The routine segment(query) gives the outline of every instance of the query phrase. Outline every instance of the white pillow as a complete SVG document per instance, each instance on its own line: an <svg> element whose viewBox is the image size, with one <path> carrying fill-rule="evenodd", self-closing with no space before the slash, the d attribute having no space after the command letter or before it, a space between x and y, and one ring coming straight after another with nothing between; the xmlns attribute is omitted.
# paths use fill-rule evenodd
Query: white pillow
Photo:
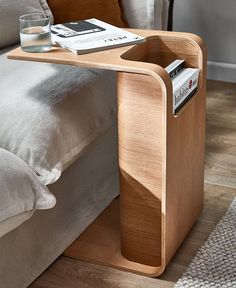
<svg viewBox="0 0 236 288"><path fill-rule="evenodd" d="M4 53L0 58L0 147L12 152L22 159L38 174L42 182L46 185L55 182L60 176L63 170L72 163L84 152L86 148L112 125L116 104L116 87L115 74L109 71L86 69L71 66L9 60Z"/></svg>
<svg viewBox="0 0 236 288"><path fill-rule="evenodd" d="M26 163L16 156L8 151L0 148L0 223L5 221L8 219L26 212L32 211L36 209L48 209L54 207L56 200L54 196L48 191L47 187L42 184L34 172Z"/></svg>
<svg viewBox="0 0 236 288"><path fill-rule="evenodd" d="M144 29L153 29L166 30L167 26L167 18L168 0L140 0L142 1L134 0L122 0L122 4L124 11L125 18L131 28Z"/></svg>
<svg viewBox="0 0 236 288"><path fill-rule="evenodd" d="M0 49L6 47L13 45L19 42L19 17L25 14L39 12L45 13L46 15L50 16L51 22L53 21L53 17L49 7L47 4L46 0L0 0Z"/></svg>

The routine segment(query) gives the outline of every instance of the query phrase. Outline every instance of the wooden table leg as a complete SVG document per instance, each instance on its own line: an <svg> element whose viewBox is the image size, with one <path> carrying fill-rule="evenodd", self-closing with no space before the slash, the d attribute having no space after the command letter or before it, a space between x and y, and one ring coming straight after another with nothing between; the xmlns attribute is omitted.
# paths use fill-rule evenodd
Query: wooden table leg
<svg viewBox="0 0 236 288"><path fill-rule="evenodd" d="M163 170L163 154L165 150L163 140L165 125L163 125L164 121L164 106L162 92L161 88L156 79L146 75L126 73L120 72L118 76L118 118L119 140L120 189L121 239L122 254L129 260L152 266L160 266L161 262L161 206L164 171Z"/></svg>
<svg viewBox="0 0 236 288"><path fill-rule="evenodd" d="M163 36L151 37L143 44L136 46L122 55L120 59L122 65L129 67L129 69L119 69L117 78L118 92L118 124L119 146L120 190L120 203L116 200L108 207L66 251L65 255L150 276L157 276L161 274L195 222L202 208L203 202L205 123L206 65L206 52L205 47L201 39L193 35L185 34L181 37L166 35L163 31ZM176 58L184 59L186 66L199 68L199 77L198 88L196 92L177 114L173 114L173 97L171 80L163 68Z"/></svg>

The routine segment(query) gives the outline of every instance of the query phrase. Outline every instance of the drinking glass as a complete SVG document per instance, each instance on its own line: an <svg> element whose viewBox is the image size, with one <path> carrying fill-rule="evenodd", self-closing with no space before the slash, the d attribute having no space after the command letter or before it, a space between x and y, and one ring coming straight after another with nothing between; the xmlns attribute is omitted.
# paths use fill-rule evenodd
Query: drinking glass
<svg viewBox="0 0 236 288"><path fill-rule="evenodd" d="M50 21L49 16L46 15L42 13L34 13L30 14L23 15L19 18L20 24L20 35L21 47L23 51L28 52L45 52L50 50L52 45L51 42L51 38Z"/></svg>

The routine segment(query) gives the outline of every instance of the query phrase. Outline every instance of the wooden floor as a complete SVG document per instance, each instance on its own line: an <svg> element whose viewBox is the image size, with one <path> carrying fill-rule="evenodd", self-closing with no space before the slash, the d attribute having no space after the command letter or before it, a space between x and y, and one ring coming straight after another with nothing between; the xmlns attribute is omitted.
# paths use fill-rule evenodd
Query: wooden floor
<svg viewBox="0 0 236 288"><path fill-rule="evenodd" d="M205 171L205 204L204 209L199 219L180 248L162 276L157 278L150 278L101 266L79 261L63 256L59 257L35 282L30 285L30 288L114 288L116 287L123 288L166 288L173 287L175 283L188 265L198 249L206 240L218 221L224 214L232 200L236 195L236 83L228 83L212 81L208 81L207 104L206 158Z"/></svg>

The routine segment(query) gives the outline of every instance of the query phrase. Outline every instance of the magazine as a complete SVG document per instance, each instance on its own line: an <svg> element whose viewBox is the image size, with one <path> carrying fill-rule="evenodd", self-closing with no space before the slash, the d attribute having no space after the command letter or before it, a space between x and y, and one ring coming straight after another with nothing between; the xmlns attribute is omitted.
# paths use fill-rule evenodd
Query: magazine
<svg viewBox="0 0 236 288"><path fill-rule="evenodd" d="M176 113L182 108L185 104L195 93L197 89L198 81L199 69L191 68L184 68L173 78L172 82L173 86L173 112Z"/></svg>
<svg viewBox="0 0 236 288"><path fill-rule="evenodd" d="M195 68L186 68L184 64L186 62L182 59L176 59L167 66L166 65L165 69L169 75L172 81L173 93L173 113L177 113L197 91L198 79L199 73L199 69Z"/></svg>
<svg viewBox="0 0 236 288"><path fill-rule="evenodd" d="M58 45L62 47L66 48L73 52L77 54L91 53L92 52L133 44L144 42L145 38L112 25L97 19L93 18L92 19L84 20L77 21L54 25L51 26L52 38L53 42Z"/></svg>
<svg viewBox="0 0 236 288"><path fill-rule="evenodd" d="M180 59L178 59L176 60L171 63L166 67L165 68L165 69L169 75L171 77L169 78L174 78L184 67L184 60Z"/></svg>

